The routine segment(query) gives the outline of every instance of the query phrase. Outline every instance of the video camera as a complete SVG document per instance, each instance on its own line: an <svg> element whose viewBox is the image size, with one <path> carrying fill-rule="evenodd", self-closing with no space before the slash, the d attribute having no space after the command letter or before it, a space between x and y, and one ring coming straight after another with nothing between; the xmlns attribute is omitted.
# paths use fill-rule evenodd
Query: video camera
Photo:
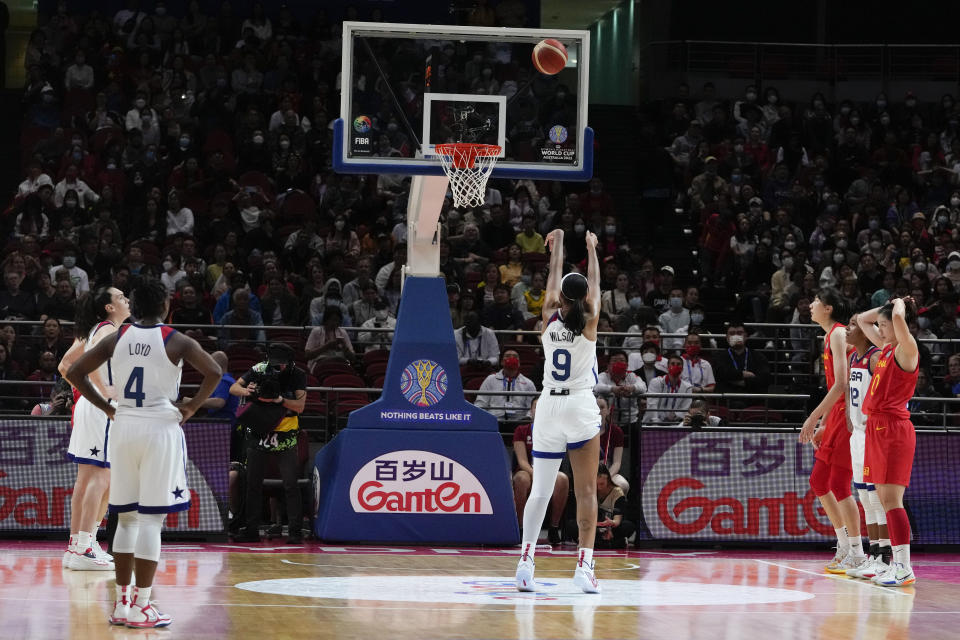
<svg viewBox="0 0 960 640"><path fill-rule="evenodd" d="M268 356L266 368L262 374L254 396L259 400L274 400L282 396L283 388L281 377L294 366L295 354L293 348L283 343L271 343L267 349Z"/></svg>

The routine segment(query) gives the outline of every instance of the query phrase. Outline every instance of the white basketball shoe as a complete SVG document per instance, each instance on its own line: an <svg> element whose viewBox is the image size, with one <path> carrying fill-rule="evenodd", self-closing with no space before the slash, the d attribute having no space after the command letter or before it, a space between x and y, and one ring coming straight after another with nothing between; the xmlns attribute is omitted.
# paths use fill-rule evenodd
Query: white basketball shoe
<svg viewBox="0 0 960 640"><path fill-rule="evenodd" d="M97 557L107 561L111 563L114 559L112 555L102 549L96 539L91 540L91 548Z"/></svg>
<svg viewBox="0 0 960 640"><path fill-rule="evenodd" d="M519 592L534 592L536 589L536 584L534 579L535 563L527 554L524 554L519 561L517 567L515 577L516 587Z"/></svg>
<svg viewBox="0 0 960 640"><path fill-rule="evenodd" d="M585 593L593 594L597 594L601 593L601 588L597 579L594 574L593 564L588 565L578 563L574 576L574 584Z"/></svg>
<svg viewBox="0 0 960 640"><path fill-rule="evenodd" d="M72 552L72 556L69 567L74 570L83 571L114 571L115 567L114 563L97 556L92 548L88 548L85 552L75 551Z"/></svg>

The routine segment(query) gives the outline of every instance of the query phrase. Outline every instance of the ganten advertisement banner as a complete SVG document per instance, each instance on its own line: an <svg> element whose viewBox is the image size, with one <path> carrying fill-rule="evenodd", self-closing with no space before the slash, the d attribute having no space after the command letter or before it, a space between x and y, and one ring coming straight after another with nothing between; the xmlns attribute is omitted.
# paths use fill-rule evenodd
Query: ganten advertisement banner
<svg viewBox="0 0 960 640"><path fill-rule="evenodd" d="M71 428L68 421L31 419L0 421L0 530L68 530L70 520L70 504L77 466L66 458ZM188 511L168 515L164 526L169 530L196 532L223 532L220 504L225 504L227 495L230 425L225 423L188 423L184 428L188 456L187 477L191 498L191 505Z"/></svg>
<svg viewBox="0 0 960 640"><path fill-rule="evenodd" d="M698 432L666 430L642 430L640 453L641 503L645 529L637 534L644 538L681 540L809 542L828 541L834 536L831 524L808 483L814 452L809 445L800 445L795 432ZM919 433L912 478L905 499L916 543L924 544L960 544L960 505L947 497L957 494L960 466L960 435Z"/></svg>

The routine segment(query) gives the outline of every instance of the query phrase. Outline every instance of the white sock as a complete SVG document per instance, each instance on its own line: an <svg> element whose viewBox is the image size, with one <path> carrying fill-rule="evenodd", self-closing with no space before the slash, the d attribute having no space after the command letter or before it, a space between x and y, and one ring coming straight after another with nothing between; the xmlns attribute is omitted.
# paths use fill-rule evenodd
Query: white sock
<svg viewBox="0 0 960 640"><path fill-rule="evenodd" d="M593 548L578 548L578 566L584 566L588 568L592 568L593 556Z"/></svg>
<svg viewBox="0 0 960 640"><path fill-rule="evenodd" d="M857 536L856 537L850 536L852 537L848 537L848 545L852 554L855 556L863 556L864 554L861 537Z"/></svg>
<svg viewBox="0 0 960 640"><path fill-rule="evenodd" d="M119 602L123 602L129 605L130 599L130 585L121 585L117 584L116 587L116 600Z"/></svg>
<svg viewBox="0 0 960 640"><path fill-rule="evenodd" d="M836 535L838 540L838 551L844 551L849 550L849 538L846 527L844 526L839 528L835 528Z"/></svg>
<svg viewBox="0 0 960 640"><path fill-rule="evenodd" d="M80 531L77 535L76 547L79 553L85 553L91 546L91 542L92 534L88 532Z"/></svg>
<svg viewBox="0 0 960 640"><path fill-rule="evenodd" d="M68 550L72 551L76 549L78 534L71 534L69 538Z"/></svg>
<svg viewBox="0 0 960 640"><path fill-rule="evenodd" d="M893 556L894 562L900 563L905 567L910 567L910 547L908 543L903 545L898 545L893 547Z"/></svg>
<svg viewBox="0 0 960 640"><path fill-rule="evenodd" d="M885 547L889 547L891 546L891 542L889 538L885 539L879 539L878 543L881 548Z"/></svg>
<svg viewBox="0 0 960 640"><path fill-rule="evenodd" d="M522 545L522 550L521 559L525 559L534 560L536 548L536 543L523 542Z"/></svg>
<svg viewBox="0 0 960 640"><path fill-rule="evenodd" d="M133 587L133 604L142 608L149 604L152 587Z"/></svg>

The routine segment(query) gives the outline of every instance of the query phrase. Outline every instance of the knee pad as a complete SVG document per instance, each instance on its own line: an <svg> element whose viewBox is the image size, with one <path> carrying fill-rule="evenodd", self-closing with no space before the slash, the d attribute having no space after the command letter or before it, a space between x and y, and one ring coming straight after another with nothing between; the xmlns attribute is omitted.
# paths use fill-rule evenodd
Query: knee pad
<svg viewBox="0 0 960 640"><path fill-rule="evenodd" d="M139 532L134 553L136 558L148 560L155 562L159 560L160 553L162 524L166 514L139 514Z"/></svg>
<svg viewBox="0 0 960 640"><path fill-rule="evenodd" d="M852 491L851 487L852 481L852 470L845 469L831 464L830 479L830 489L838 502L852 496Z"/></svg>
<svg viewBox="0 0 960 640"><path fill-rule="evenodd" d="M816 459L809 479L810 485L816 496L823 496L830 492L830 465Z"/></svg>
<svg viewBox="0 0 960 640"><path fill-rule="evenodd" d="M116 531L113 538L112 549L114 553L134 553L138 536L139 528L139 514L135 511L119 513Z"/></svg>
<svg viewBox="0 0 960 640"><path fill-rule="evenodd" d="M886 513L883 507L876 490L868 490L870 503L876 517L876 521L878 525L887 525Z"/></svg>
<svg viewBox="0 0 960 640"><path fill-rule="evenodd" d="M863 509L865 521L868 525L876 523L876 517L873 509L870 503L869 492L866 488L866 485L859 486L858 484L857 489L858 498Z"/></svg>

